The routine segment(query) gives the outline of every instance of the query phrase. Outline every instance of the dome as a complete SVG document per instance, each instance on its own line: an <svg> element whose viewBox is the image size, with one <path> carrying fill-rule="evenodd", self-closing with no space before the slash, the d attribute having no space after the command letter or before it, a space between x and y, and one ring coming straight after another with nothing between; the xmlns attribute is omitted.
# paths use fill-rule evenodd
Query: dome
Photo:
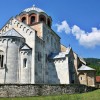
<svg viewBox="0 0 100 100"><path fill-rule="evenodd" d="M47 12L45 12L41 9L35 6L35 5L31 6L33 7L27 8L21 12L18 16L16 16L17 19L25 24L30 25L28 26L32 25L31 26L37 23L42 22L50 27L51 27L52 23L52 18L45 13Z"/></svg>
<svg viewBox="0 0 100 100"><path fill-rule="evenodd" d="M27 8L22 12L28 12L33 11L40 12L44 12L42 9L38 8L34 5L32 7L28 8Z"/></svg>

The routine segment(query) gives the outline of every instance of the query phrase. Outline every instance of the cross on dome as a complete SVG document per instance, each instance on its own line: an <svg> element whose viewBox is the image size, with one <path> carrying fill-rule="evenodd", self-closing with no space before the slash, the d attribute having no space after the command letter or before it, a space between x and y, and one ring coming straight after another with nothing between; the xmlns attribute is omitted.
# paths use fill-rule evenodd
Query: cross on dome
<svg viewBox="0 0 100 100"><path fill-rule="evenodd" d="M43 10L39 8L34 5L32 7L28 8L25 9L24 12L29 12L35 10L33 11L41 12L45 12Z"/></svg>
<svg viewBox="0 0 100 100"><path fill-rule="evenodd" d="M35 5L32 6L35 7Z"/></svg>

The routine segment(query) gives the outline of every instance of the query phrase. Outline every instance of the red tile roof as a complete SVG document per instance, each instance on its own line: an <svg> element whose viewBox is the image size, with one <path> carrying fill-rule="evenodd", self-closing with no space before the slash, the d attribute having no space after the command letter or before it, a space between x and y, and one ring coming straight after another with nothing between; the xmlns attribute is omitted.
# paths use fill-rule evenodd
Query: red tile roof
<svg viewBox="0 0 100 100"><path fill-rule="evenodd" d="M96 76L96 82L100 82L100 76Z"/></svg>

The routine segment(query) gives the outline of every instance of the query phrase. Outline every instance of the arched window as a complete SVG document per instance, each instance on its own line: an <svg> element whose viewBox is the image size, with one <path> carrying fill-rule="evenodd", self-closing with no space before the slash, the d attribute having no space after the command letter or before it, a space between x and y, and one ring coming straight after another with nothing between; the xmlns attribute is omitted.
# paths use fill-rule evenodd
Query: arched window
<svg viewBox="0 0 100 100"><path fill-rule="evenodd" d="M27 67L27 58L24 58L23 61L23 67Z"/></svg>
<svg viewBox="0 0 100 100"><path fill-rule="evenodd" d="M23 17L22 20L22 22L26 24L26 17Z"/></svg>
<svg viewBox="0 0 100 100"><path fill-rule="evenodd" d="M1 68L5 67L3 66L4 64L4 55L3 51L0 50L0 68Z"/></svg>
<svg viewBox="0 0 100 100"><path fill-rule="evenodd" d="M49 18L48 21L48 26L51 27L51 23Z"/></svg>
<svg viewBox="0 0 100 100"><path fill-rule="evenodd" d="M42 22L46 23L46 17L44 15L40 15L39 17L39 21Z"/></svg>
<svg viewBox="0 0 100 100"><path fill-rule="evenodd" d="M32 25L35 21L35 16L32 16L31 19L31 23Z"/></svg>
<svg viewBox="0 0 100 100"><path fill-rule="evenodd" d="M40 21L44 21L43 22L46 20L42 17L41 16Z"/></svg>

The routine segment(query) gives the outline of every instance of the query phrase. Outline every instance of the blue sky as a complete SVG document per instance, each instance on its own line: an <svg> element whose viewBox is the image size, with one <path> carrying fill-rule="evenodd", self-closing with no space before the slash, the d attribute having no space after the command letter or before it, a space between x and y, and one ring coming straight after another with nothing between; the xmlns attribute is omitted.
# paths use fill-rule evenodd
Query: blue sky
<svg viewBox="0 0 100 100"><path fill-rule="evenodd" d="M100 0L1 0L0 3L0 28L2 28L5 23L13 16L15 16L20 13L20 12L26 8L30 7L33 5L35 5L40 8L44 10L47 14L51 16L53 20L53 24L52 27L57 34L61 37L61 43L67 46L69 46L69 44L78 55L82 57L87 57L100 58L100 10Z"/></svg>

